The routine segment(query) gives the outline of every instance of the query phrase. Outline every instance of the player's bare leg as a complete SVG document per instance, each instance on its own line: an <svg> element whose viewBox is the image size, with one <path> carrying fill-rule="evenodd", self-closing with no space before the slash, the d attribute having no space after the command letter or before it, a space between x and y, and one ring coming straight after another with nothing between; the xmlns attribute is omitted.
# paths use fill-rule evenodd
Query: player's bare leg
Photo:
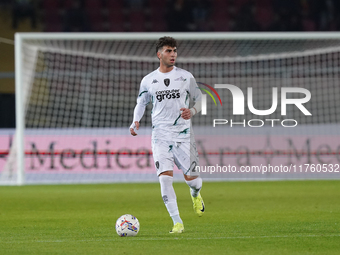
<svg viewBox="0 0 340 255"><path fill-rule="evenodd" d="M186 182L190 188L191 198L192 198L193 206L195 213L200 217L202 216L205 210L205 207L204 202L201 196L200 191L202 187L202 180L201 178L196 176L191 176L183 174Z"/></svg>
<svg viewBox="0 0 340 255"><path fill-rule="evenodd" d="M172 233L182 233L184 230L183 222L180 217L178 208L177 203L176 195L173 186L173 172L174 171L171 170L163 172L159 175L159 180L161 188L161 194L165 205L174 224L173 229L169 232Z"/></svg>

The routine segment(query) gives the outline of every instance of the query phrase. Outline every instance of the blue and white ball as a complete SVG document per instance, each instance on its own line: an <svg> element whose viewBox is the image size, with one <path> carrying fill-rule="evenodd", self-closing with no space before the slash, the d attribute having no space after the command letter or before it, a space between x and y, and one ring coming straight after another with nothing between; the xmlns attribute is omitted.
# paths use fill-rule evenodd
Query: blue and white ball
<svg viewBox="0 0 340 255"><path fill-rule="evenodd" d="M122 237L131 236L135 236L138 234L140 227L140 225L138 219L134 216L129 214L125 214L118 218L118 219L115 226L117 234Z"/></svg>

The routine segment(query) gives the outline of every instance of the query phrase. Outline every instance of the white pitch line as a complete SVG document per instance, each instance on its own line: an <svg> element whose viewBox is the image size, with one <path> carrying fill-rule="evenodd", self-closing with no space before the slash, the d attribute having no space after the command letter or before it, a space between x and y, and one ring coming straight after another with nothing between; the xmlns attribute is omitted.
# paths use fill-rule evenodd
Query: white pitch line
<svg viewBox="0 0 340 255"><path fill-rule="evenodd" d="M340 237L340 234L328 235L323 235L319 234L321 235L294 235L290 236L286 235L279 236L281 235L275 236L243 236L227 237L229 236L221 237L177 237L169 238L171 237L157 238L148 238L144 237L140 238L136 237L132 238L128 238L128 240L141 241L160 241L165 240L163 241L176 240L201 240L224 239L246 239L269 238L290 238L303 237L301 238L308 237L306 238L313 237ZM114 242L118 240L116 239L106 239L102 240L100 238L96 239L74 240L43 240L21 241L0 241L0 245L2 243L35 243L33 242L40 243L47 243L80 242L96 242L100 241L109 242ZM125 238L120 239L119 237L119 241L126 239L127 238Z"/></svg>

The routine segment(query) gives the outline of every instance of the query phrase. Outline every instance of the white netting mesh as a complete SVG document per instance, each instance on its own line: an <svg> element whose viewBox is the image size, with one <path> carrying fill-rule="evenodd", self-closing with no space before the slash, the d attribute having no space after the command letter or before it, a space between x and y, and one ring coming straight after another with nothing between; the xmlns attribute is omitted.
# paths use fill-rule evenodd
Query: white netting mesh
<svg viewBox="0 0 340 255"><path fill-rule="evenodd" d="M108 40L93 40L89 34L89 39L52 39L24 39L22 60L25 64L23 73L24 83L22 87L25 100L25 119L27 134L42 140L41 134L48 136L53 135L54 130L64 130L66 136L83 134L90 137L105 134L128 136L128 128L131 122L140 81L144 76L158 67L159 62L155 54L155 39L146 40L142 37L131 40L112 39ZM282 87L302 87L308 89L313 96L306 106L313 116L304 116L297 107L287 106L287 116L291 119L296 119L300 125L311 127L310 135L327 134L326 128L315 129L316 125L328 125L333 130L340 120L340 97L339 70L340 39L320 39L316 36L312 39L268 39L252 38L244 39L212 38L206 39L207 35L202 34L202 38L197 40L185 39L178 39L178 60L176 65L193 73L197 81L214 86L214 84L235 84L246 94L248 86L253 88L253 104L256 109L270 109L272 102L272 88L277 87L279 92ZM213 101L208 98L206 116L197 117L193 120L194 126L201 127L203 133L212 126L211 120L215 118L239 121L253 119L282 119L280 103L275 112L269 116L256 116L245 107L245 116L232 116L232 101L229 90L217 90L223 102L223 106L216 107ZM256 134L266 135L274 131L245 129L241 132L233 130L229 132L243 135ZM65 182L82 182L82 178L96 173L83 173L78 168L79 174ZM140 123L144 127L151 127L150 106ZM297 128L290 134L299 135L306 132L304 128ZM114 181L119 179L104 177L93 181ZM126 138L126 144L120 144L121 147L129 147L132 142ZM41 150L48 150L48 145L43 143ZM43 178L31 182L44 182ZM29 141L26 150L32 149ZM9 158L16 159L11 151ZM76 156L79 149L74 149ZM71 154L67 157L77 158ZM116 155L112 154L113 161Z"/></svg>
<svg viewBox="0 0 340 255"><path fill-rule="evenodd" d="M138 41L65 41L33 41L26 42L35 47L28 47L26 53L28 58L32 49L39 49L34 83L31 87L31 96L27 107L26 124L28 128L41 127L121 127L128 126L131 119L131 112L134 106L140 80L145 75L158 67L158 61L155 55L154 40ZM224 83L235 84L245 91L248 86L254 87L254 107L260 109L267 109L271 103L271 91L272 87L292 86L308 88L312 94L334 97L339 94L338 78L339 74L339 62L340 40L217 40L191 41L179 40L179 56L177 66L191 71L195 76L197 81L202 81L209 84ZM326 100L322 97L313 97L310 106L314 117L300 120L304 123L309 123L313 124L339 121L338 106L338 100ZM150 126L151 119L147 116L145 125ZM201 124L205 124L203 119L195 121ZM222 95L229 93L222 90Z"/></svg>

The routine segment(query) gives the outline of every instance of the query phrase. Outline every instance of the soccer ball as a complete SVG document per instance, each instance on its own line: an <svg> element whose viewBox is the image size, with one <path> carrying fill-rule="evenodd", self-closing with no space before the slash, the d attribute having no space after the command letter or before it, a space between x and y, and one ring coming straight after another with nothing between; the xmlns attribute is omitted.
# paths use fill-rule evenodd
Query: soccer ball
<svg viewBox="0 0 340 255"><path fill-rule="evenodd" d="M140 227L140 225L138 219L134 216L129 214L125 214L118 218L118 219L116 222L115 228L118 235L123 237L128 236L135 236L138 234Z"/></svg>

